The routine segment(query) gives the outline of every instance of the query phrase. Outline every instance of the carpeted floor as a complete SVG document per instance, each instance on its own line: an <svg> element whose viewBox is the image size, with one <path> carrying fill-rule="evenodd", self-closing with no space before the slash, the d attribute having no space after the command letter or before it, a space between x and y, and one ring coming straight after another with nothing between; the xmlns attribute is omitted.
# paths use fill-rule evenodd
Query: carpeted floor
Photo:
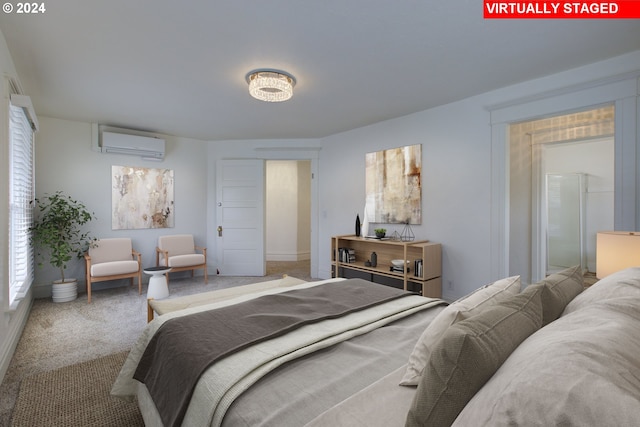
<svg viewBox="0 0 640 427"><path fill-rule="evenodd" d="M144 423L136 402L127 402L109 395L111 387L126 357L127 352L122 352L54 370L33 375L22 380L20 390L12 416L12 427L44 426L53 427L137 427L144 427Z"/></svg>
<svg viewBox="0 0 640 427"><path fill-rule="evenodd" d="M39 373L56 370L68 366L127 351L131 348L146 325L146 285L143 285L143 294L138 296L137 287L125 287L96 291L92 295L92 303L87 305L86 294L80 294L77 300L66 303L54 303L49 299L35 300L24 331L0 389L0 426L9 426L21 383L25 379ZM170 284L171 297L186 295L280 278L284 273L311 282L309 261L295 262L267 262L267 277L236 277L210 276L209 284L204 284L202 276L191 279L171 279Z"/></svg>

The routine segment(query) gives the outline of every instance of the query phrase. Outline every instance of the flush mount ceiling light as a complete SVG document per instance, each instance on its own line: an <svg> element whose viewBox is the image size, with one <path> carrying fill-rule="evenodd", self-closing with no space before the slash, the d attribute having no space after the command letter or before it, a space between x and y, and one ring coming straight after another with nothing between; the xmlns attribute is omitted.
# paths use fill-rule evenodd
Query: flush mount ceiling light
<svg viewBox="0 0 640 427"><path fill-rule="evenodd" d="M293 88L296 83L295 78L289 74L282 71L265 69L250 71L246 77L249 87L249 93L256 99L268 102L280 102L285 101L291 98L293 94Z"/></svg>

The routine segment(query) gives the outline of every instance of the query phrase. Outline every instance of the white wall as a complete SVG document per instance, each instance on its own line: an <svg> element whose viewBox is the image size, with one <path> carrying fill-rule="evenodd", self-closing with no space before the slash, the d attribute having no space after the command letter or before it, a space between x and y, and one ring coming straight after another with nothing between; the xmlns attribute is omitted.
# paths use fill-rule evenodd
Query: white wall
<svg viewBox="0 0 640 427"><path fill-rule="evenodd" d="M323 140L320 165L320 255L321 277L328 277L330 273L330 236L340 234L352 234L356 212L362 217L365 202L364 177L364 159L366 153L405 145L422 144L422 225L411 226L417 239L426 239L443 244L443 296L453 299L484 284L490 279L489 258L490 141L489 114L477 98L463 101L333 136ZM385 226L389 233L402 230L403 224Z"/></svg>
<svg viewBox="0 0 640 427"><path fill-rule="evenodd" d="M120 237L130 237L136 250L142 253L143 267L155 265L155 249L159 235L188 233L194 235L197 245L205 245L207 240L206 210L207 206L207 177L206 146L203 142L184 138L166 137L166 156L163 162L146 161L136 156L104 154L91 150L91 124L44 117L40 117L40 131L37 135L36 146L36 193L38 197L61 189L72 197L84 203L98 218L90 224L91 233L97 238ZM166 229L112 230L111 219L111 165L174 169L175 182L175 227ZM58 271L47 265L36 267L36 296L50 296L50 282L58 277ZM77 277L84 284L85 269L83 262L75 259L68 265L66 277ZM114 285L108 281L94 284L94 289Z"/></svg>

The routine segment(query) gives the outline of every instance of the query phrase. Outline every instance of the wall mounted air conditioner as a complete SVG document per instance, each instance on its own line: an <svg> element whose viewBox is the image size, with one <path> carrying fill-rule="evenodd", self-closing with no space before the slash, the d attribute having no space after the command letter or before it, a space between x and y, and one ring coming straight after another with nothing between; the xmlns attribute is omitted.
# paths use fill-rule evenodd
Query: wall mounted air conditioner
<svg viewBox="0 0 640 427"><path fill-rule="evenodd" d="M160 161L164 159L165 149L165 140L160 138L130 134L102 131L101 134L101 140L100 151L104 153L110 153L140 156L145 159Z"/></svg>

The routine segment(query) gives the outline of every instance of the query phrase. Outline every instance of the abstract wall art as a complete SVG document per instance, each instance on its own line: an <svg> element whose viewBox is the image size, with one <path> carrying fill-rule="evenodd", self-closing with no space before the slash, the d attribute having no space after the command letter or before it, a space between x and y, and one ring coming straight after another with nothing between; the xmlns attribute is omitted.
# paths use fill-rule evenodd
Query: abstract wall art
<svg viewBox="0 0 640 427"><path fill-rule="evenodd" d="M365 213L369 222L376 223L398 223L421 224L421 169L422 163L421 144L413 145L379 151L366 154L365 163L366 185L366 202Z"/></svg>
<svg viewBox="0 0 640 427"><path fill-rule="evenodd" d="M113 165L112 170L112 230L127 229L169 228L174 227L174 171L169 169L117 166Z"/></svg>

